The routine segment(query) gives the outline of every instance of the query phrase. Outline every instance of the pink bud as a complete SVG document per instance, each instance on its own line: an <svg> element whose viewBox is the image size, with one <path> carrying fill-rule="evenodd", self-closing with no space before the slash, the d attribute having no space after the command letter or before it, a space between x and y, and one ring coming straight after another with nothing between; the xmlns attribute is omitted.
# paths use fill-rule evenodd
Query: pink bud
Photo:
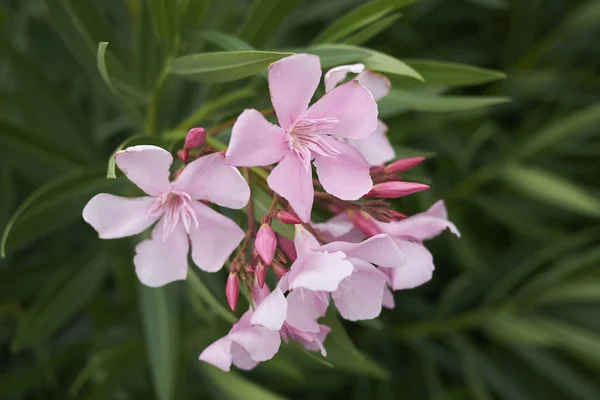
<svg viewBox="0 0 600 400"><path fill-rule="evenodd" d="M177 152L177 155L180 161L184 162L182 163L187 163L187 162L189 158L189 154L188 150L184 149L182 149Z"/></svg>
<svg viewBox="0 0 600 400"><path fill-rule="evenodd" d="M266 265L270 265L272 263L275 252L277 245L275 234L270 226L266 225L262 225L257 233L256 238L254 245L256 252L262 260Z"/></svg>
<svg viewBox="0 0 600 400"><path fill-rule="evenodd" d="M395 210L391 210L391 209L387 212L389 212L391 218L395 221L396 221L408 218L408 216Z"/></svg>
<svg viewBox="0 0 600 400"><path fill-rule="evenodd" d="M293 213L286 211L280 211L279 213L278 211L276 218L281 222L287 224L301 224L302 222L298 216Z"/></svg>
<svg viewBox="0 0 600 400"><path fill-rule="evenodd" d="M412 182L396 181L386 182L374 185L371 191L364 196L365 197L396 198L409 195L429 189L429 185Z"/></svg>
<svg viewBox="0 0 600 400"><path fill-rule="evenodd" d="M406 171L411 169L415 167L421 163L427 158L423 157L414 157L412 158L400 159L388 165L384 168L384 172L388 174L394 174Z"/></svg>
<svg viewBox="0 0 600 400"><path fill-rule="evenodd" d="M356 228L363 234L368 237L374 236L381 233L381 232L370 215L362 211L355 211L349 210L348 215L351 221Z"/></svg>
<svg viewBox="0 0 600 400"><path fill-rule="evenodd" d="M294 243L292 240L280 235L276 235L277 239L278 245L281 250L289 261L293 262L297 259L297 255Z"/></svg>
<svg viewBox="0 0 600 400"><path fill-rule="evenodd" d="M263 263L259 260L257 263L255 270L255 274L257 282L261 290L264 286L267 273L267 269Z"/></svg>
<svg viewBox="0 0 600 400"><path fill-rule="evenodd" d="M191 128L187 134L185 140L185 149L189 150L192 149L197 148L201 146L205 143L206 139L206 130L201 127Z"/></svg>
<svg viewBox="0 0 600 400"><path fill-rule="evenodd" d="M229 305L232 310L235 311L240 291L239 280L235 273L231 272L228 277L226 285L226 297Z"/></svg>
<svg viewBox="0 0 600 400"><path fill-rule="evenodd" d="M272 268L276 275L277 275L278 279L281 279L288 271L286 267L278 263L274 263L276 264L273 264Z"/></svg>

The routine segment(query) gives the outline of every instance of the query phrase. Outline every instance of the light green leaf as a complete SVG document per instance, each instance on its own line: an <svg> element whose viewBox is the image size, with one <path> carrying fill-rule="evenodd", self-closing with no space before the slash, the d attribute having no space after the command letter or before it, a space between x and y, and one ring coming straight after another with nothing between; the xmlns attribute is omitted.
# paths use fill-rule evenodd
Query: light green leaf
<svg viewBox="0 0 600 400"><path fill-rule="evenodd" d="M371 50L369 57L363 60L364 65L368 69L379 72L397 75L407 76L418 80L423 81L423 77L411 67L404 62L396 58L386 54Z"/></svg>
<svg viewBox="0 0 600 400"><path fill-rule="evenodd" d="M74 275L69 275L50 293L46 293L33 303L25 316L20 320L12 345L13 350L18 350L38 344L46 340L65 323L69 321L87 302L96 292L106 277L108 262L104 252L100 252L96 257L79 267Z"/></svg>
<svg viewBox="0 0 600 400"><path fill-rule="evenodd" d="M227 372L222 371L212 366L202 363L200 366L202 374L207 377L207 382L214 386L218 394L214 398L234 400L283 400L284 398L242 377L233 371Z"/></svg>
<svg viewBox="0 0 600 400"><path fill-rule="evenodd" d="M111 83L109 75L107 70L105 58L106 49L108 45L108 42L101 42L98 44L97 57L97 66L100 73L102 77L111 90L115 93L115 90Z"/></svg>
<svg viewBox="0 0 600 400"><path fill-rule="evenodd" d="M314 54L320 57L322 68L328 68L360 61L370 56L369 50L357 46L343 45L331 45L326 44L322 45L314 46L304 50L302 49L296 50L299 52L305 51L309 53Z"/></svg>
<svg viewBox="0 0 600 400"><path fill-rule="evenodd" d="M439 87L458 87L482 84L506 78L505 74L499 71L472 66L463 64L431 60L405 59L404 61L415 70L419 72L428 86Z"/></svg>
<svg viewBox="0 0 600 400"><path fill-rule="evenodd" d="M414 0L376 0L367 3L345 14L332 23L331 25L315 38L314 43L333 43L341 41L345 37L355 32L360 29L377 22L381 18L398 9L406 6L416 1Z"/></svg>
<svg viewBox="0 0 600 400"><path fill-rule="evenodd" d="M150 288L140 283L138 285L140 300L140 311L143 323L147 354L152 374L155 393L159 400L169 400L174 399L177 379L179 331L179 321L177 299L178 292L180 288L177 283L157 288Z"/></svg>
<svg viewBox="0 0 600 400"><path fill-rule="evenodd" d="M571 303L600 303L600 281L588 280L569 282L542 293L539 297L535 299L535 305L545 305Z"/></svg>
<svg viewBox="0 0 600 400"><path fill-rule="evenodd" d="M359 45L364 43L368 41L376 36L388 28L403 15L400 13L396 13L391 15L387 16L367 27L346 38L343 43L354 45Z"/></svg>
<svg viewBox="0 0 600 400"><path fill-rule="evenodd" d="M210 82L227 82L242 79L264 71L272 63L282 58L294 54L292 53L269 52L259 51L237 51L235 52L226 52L204 53L188 55L177 58L172 61L169 67L170 72L176 75L180 75L192 79Z"/></svg>
<svg viewBox="0 0 600 400"><path fill-rule="evenodd" d="M506 182L525 195L534 200L571 211L586 215L595 216L600 216L600 200L572 183L562 178L544 170L533 167L524 166L516 164L511 164L504 169L504 178Z"/></svg>
<svg viewBox="0 0 600 400"><path fill-rule="evenodd" d="M237 320L236 316L227 308L220 303L211 292L209 288L205 286L197 272L196 273L193 269L188 271L188 276L186 280L186 284L189 289L189 293L193 294L204 301L211 311L221 317L225 321L229 323L235 323Z"/></svg>
<svg viewBox="0 0 600 400"><path fill-rule="evenodd" d="M239 36L247 42L257 47L261 47L272 41L278 28L285 23L286 18L292 13L298 4L300 0L255 0L246 15L246 17L240 29Z"/></svg>
<svg viewBox="0 0 600 400"><path fill-rule="evenodd" d="M505 312L496 312L483 322L482 328L488 335L505 343L526 345L533 346L553 346L556 341L554 336L548 334L527 316L520 316Z"/></svg>
<svg viewBox="0 0 600 400"><path fill-rule="evenodd" d="M198 38L203 39L212 43L222 48L227 51L251 51L255 49L252 46L243 40L235 36L220 32L216 31L211 31L205 30L198 33Z"/></svg>

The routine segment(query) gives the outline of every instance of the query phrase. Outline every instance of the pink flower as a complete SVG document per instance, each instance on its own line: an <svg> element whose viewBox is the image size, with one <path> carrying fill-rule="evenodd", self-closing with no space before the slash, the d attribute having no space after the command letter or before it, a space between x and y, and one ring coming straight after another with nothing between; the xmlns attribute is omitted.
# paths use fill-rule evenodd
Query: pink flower
<svg viewBox="0 0 600 400"><path fill-rule="evenodd" d="M271 124L257 110L245 110L238 118L233 128L230 144L226 155L228 164L239 166L263 166L279 162L268 178L270 188L286 199L302 221L309 222L314 198L311 161L315 164L320 182L325 190L336 197L346 200L357 200L369 191L372 185L368 164L361 153L341 139L361 139L370 135L377 127L377 106L370 92L356 81L346 83L329 92L310 107L309 103L319 84L321 73L320 60L316 55L298 54L282 59L269 67L269 87L272 101L280 126Z"/></svg>
<svg viewBox="0 0 600 400"><path fill-rule="evenodd" d="M187 165L175 181L170 182L170 167L174 158L168 151L155 146L133 146L115 154L116 164L132 182L145 192L148 196L136 198L125 198L107 194L100 194L91 199L83 210L83 217L99 234L102 239L120 238L139 234L158 221L153 229L151 237L138 244L134 261L138 278L147 286L155 287L186 278L188 267L188 254L191 243L193 261L199 268L212 273L221 268L231 253L244 237L244 232L231 220L211 209L199 200L206 200L229 208L240 209L246 205L250 194L248 185L235 168L225 165L223 155L217 153L205 156Z"/></svg>
<svg viewBox="0 0 600 400"><path fill-rule="evenodd" d="M369 70L365 70L364 64L352 64L333 68L326 73L324 79L326 93L333 89L341 82L345 79L348 73L358 74L354 79L370 91L377 102L387 95L391 86L391 82L384 76ZM395 152L386 135L388 128L383 122L379 120L375 131L367 137L362 139L349 139L349 143L361 152L369 164L374 166L383 164L391 160L395 157Z"/></svg>
<svg viewBox="0 0 600 400"><path fill-rule="evenodd" d="M254 245L257 253L261 259L266 265L270 265L273 261L274 255L277 247L277 243L275 234L273 230L270 226L266 225L262 225L257 233L256 238Z"/></svg>

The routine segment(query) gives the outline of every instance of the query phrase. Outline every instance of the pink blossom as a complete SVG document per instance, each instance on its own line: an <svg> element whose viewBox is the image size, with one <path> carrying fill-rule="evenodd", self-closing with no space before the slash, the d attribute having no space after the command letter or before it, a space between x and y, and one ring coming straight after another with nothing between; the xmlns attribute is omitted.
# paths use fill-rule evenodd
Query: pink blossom
<svg viewBox="0 0 600 400"><path fill-rule="evenodd" d="M205 143L206 139L207 133L205 129L201 127L197 127L189 130L186 136L185 141L185 149L189 150L197 148L201 146Z"/></svg>
<svg viewBox="0 0 600 400"><path fill-rule="evenodd" d="M309 103L319 84L321 73L320 59L314 55L296 54L272 64L269 69L269 87L272 101L280 126L271 124L257 110L245 110L238 118L233 128L230 144L226 154L228 164L239 166L263 166L279 162L267 179L270 188L286 199L302 221L309 222L314 198L311 162L316 166L318 177L323 187L329 193L343 200L357 200L371 189L372 181L369 172L369 165L359 151L346 143L344 139L361 139L370 135L377 128L377 106L371 93L356 81L348 82L330 91L309 108Z"/></svg>
<svg viewBox="0 0 600 400"><path fill-rule="evenodd" d="M349 73L357 74L354 79L370 91L376 101L380 100L387 95L391 87L391 82L384 76L369 70L365 70L364 64L355 64L336 67L330 70L325 74L324 79L326 92L328 92L336 87L339 83L343 82ZM386 135L388 128L382 121L378 121L376 129L371 135L362 139L348 139L349 143L362 153L366 160L373 166L382 164L391 160L395 157L395 152Z"/></svg>
<svg viewBox="0 0 600 400"><path fill-rule="evenodd" d="M225 293L226 291L226 297L231 310L235 311L237 305L240 289L239 280L238 276L234 273L230 272L227 279Z"/></svg>
<svg viewBox="0 0 600 400"><path fill-rule="evenodd" d="M256 251L258 255L264 263L264 264L269 265L273 262L273 258L276 250L277 244L275 234L273 230L270 226L266 225L262 225L257 233L256 238L254 245Z"/></svg>
<svg viewBox="0 0 600 400"><path fill-rule="evenodd" d="M244 207L248 201L250 193L246 182L235 168L225 165L223 155L217 153L202 157L189 164L174 181L170 182L170 167L173 161L172 155L164 149L154 146L133 146L115 154L115 163L132 182L149 196L134 198L125 198L107 194L100 194L91 199L83 210L83 217L99 234L102 239L120 238L139 234L158 221L152 231L152 236L138 244L134 261L138 277L145 285L155 287L186 278L188 267L188 253L191 244L192 259L199 268L211 272L219 270L244 236L244 232L231 220L211 209L200 200L213 202L222 206L237 209Z"/></svg>

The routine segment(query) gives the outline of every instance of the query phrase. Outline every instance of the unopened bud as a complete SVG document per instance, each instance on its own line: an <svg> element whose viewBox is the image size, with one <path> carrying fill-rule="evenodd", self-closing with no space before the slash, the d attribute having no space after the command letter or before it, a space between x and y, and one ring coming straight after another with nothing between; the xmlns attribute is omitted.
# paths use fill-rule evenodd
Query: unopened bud
<svg viewBox="0 0 600 400"><path fill-rule="evenodd" d="M279 211L276 216L277 220L278 220L283 223L288 224L301 224L302 222L298 216L290 212L286 211Z"/></svg>
<svg viewBox="0 0 600 400"><path fill-rule="evenodd" d="M180 161L184 162L182 163L187 163L187 162L189 159L189 153L187 149L182 149L177 152L177 155Z"/></svg>
<svg viewBox="0 0 600 400"><path fill-rule="evenodd" d="M394 162L388 165L384 169L385 174L394 174L406 171L411 169L415 167L421 163L427 158L424 157L413 157L411 158L401 159Z"/></svg>
<svg viewBox="0 0 600 400"><path fill-rule="evenodd" d="M374 185L371 191L364 196L366 197L395 198L409 195L429 189L429 185L413 182L393 181L391 182L385 182Z"/></svg>
<svg viewBox="0 0 600 400"><path fill-rule="evenodd" d="M258 255L266 265L270 265L273 261L273 259L277 245L275 234L271 227L267 225L262 225L257 233L256 238L254 245L256 252Z"/></svg>
<svg viewBox="0 0 600 400"><path fill-rule="evenodd" d="M288 271L286 267L278 263L274 263L272 267L273 270L276 275L277 275L278 279L281 279Z"/></svg>
<svg viewBox="0 0 600 400"><path fill-rule="evenodd" d="M408 218L408 216L402 213L395 210L390 209L389 211L389 215L392 220L396 221Z"/></svg>
<svg viewBox="0 0 600 400"><path fill-rule="evenodd" d="M189 150L192 149L197 148L201 146L205 143L206 139L206 130L201 127L196 127L189 130L186 136L185 141L185 149Z"/></svg>
<svg viewBox="0 0 600 400"><path fill-rule="evenodd" d="M348 215L353 225L363 234L368 237L374 236L381 233L374 220L370 215L362 211L347 210Z"/></svg>
<svg viewBox="0 0 600 400"><path fill-rule="evenodd" d="M255 274L257 282L260 288L263 288L265 281L267 273L267 269L265 265L259 260L257 263L255 270Z"/></svg>
<svg viewBox="0 0 600 400"><path fill-rule="evenodd" d="M229 305L232 310L235 311L239 295L240 289L238 276L233 272L231 272L228 277L226 285L226 297Z"/></svg>
<svg viewBox="0 0 600 400"><path fill-rule="evenodd" d="M286 257L292 262L296 261L297 255L294 243L292 240L280 235L276 235L277 239L278 246Z"/></svg>

